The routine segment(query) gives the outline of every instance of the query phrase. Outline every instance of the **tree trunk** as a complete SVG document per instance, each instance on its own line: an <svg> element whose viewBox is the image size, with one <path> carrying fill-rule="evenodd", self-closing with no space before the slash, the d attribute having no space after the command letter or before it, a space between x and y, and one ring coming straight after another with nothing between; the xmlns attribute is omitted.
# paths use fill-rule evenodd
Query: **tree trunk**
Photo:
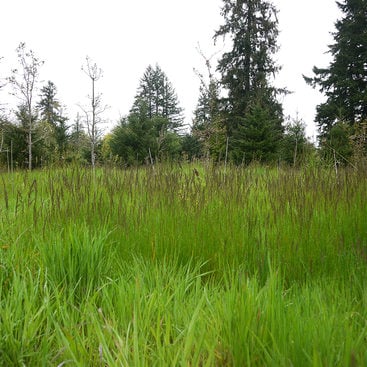
<svg viewBox="0 0 367 367"><path fill-rule="evenodd" d="M32 116L31 101L29 101L28 104L28 117L29 121L28 134L28 168L31 172L32 168Z"/></svg>
<svg viewBox="0 0 367 367"><path fill-rule="evenodd" d="M92 168L95 168L95 121L96 116L95 115L96 110L95 91L95 80L96 79L92 78L92 117L91 136L91 160Z"/></svg>
<svg viewBox="0 0 367 367"><path fill-rule="evenodd" d="M32 170L32 134L31 130L29 130L28 139L28 169L31 170Z"/></svg>

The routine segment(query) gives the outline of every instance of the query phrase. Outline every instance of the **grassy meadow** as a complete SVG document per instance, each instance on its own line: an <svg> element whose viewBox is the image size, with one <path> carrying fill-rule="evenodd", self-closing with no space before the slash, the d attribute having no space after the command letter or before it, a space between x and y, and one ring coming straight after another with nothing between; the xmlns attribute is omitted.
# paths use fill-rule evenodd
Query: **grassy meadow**
<svg viewBox="0 0 367 367"><path fill-rule="evenodd" d="M367 172L340 169L337 175L333 170L309 168L299 170L257 167L242 168L230 167L157 165L153 167L128 169L100 168L94 171L78 167L0 174L0 366L341 366L367 366Z"/></svg>

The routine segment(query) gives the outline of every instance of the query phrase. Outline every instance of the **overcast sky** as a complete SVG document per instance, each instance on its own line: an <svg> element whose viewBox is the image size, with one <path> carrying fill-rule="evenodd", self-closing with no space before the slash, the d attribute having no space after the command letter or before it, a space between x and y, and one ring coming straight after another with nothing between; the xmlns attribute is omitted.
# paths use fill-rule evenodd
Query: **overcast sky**
<svg viewBox="0 0 367 367"><path fill-rule="evenodd" d="M212 36L223 20L220 14L221 0L100 0L2 0L2 18L0 24L0 56L5 57L0 65L1 78L10 74L10 69L16 66L16 48L23 40L45 63L41 70L41 79L45 82L49 79L56 84L60 101L67 106L67 114L72 122L78 109L75 105L85 103L89 88L88 78L80 69L88 54L103 70L105 74L96 87L103 93L103 101L111 107L105 116L111 121L109 126L115 125L119 117L127 114L132 104L140 78L149 64L159 64L175 88L189 123L197 101L199 82L192 68L203 70L203 60L196 49L198 42L205 55L209 56L223 48L222 44L214 47ZM303 82L302 74L311 75L312 65L327 66L331 58L325 53L332 40L330 32L334 31L334 23L340 15L334 0L273 0L279 10L280 52L275 58L283 68L276 80L277 86L286 87L295 93L283 99L285 114L293 116L297 113L307 124L307 134L313 138L315 129L314 122L315 107L323 98ZM5 90L0 97L5 99Z"/></svg>

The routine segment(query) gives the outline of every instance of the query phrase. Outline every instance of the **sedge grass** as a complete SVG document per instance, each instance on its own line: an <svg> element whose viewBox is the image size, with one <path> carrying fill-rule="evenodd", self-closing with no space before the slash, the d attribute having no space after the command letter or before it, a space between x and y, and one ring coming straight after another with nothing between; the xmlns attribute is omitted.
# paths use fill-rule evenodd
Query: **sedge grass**
<svg viewBox="0 0 367 367"><path fill-rule="evenodd" d="M0 203L0 365L5 366L155 366L355 366L367 364L367 299L365 272L367 257L367 207L365 197L367 178L363 172L339 171L338 176L326 170L287 170L253 167L248 169L195 166L195 174L192 167L156 166L154 170L148 168L123 170L113 169L88 170L75 168L3 174Z"/></svg>

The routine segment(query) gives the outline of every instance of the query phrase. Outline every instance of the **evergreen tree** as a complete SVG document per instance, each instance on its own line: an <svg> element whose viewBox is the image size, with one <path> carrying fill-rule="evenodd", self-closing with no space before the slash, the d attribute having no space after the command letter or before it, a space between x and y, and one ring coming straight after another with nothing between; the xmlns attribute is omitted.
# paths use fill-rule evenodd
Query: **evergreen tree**
<svg viewBox="0 0 367 367"><path fill-rule="evenodd" d="M57 150L59 158L61 158L65 155L67 147L68 139L69 138L68 133L67 118L62 115L62 107L58 99L56 98L57 90L56 86L50 81L48 81L47 85L41 88L41 93L40 97L41 99L37 106L39 110L41 118L44 124L48 124L52 130L55 143L54 150Z"/></svg>
<svg viewBox="0 0 367 367"><path fill-rule="evenodd" d="M86 163L90 156L90 143L89 138L85 132L84 127L81 122L81 118L78 112L74 123L71 127L71 132L69 138L69 145L70 149L69 158L77 162L81 162Z"/></svg>
<svg viewBox="0 0 367 367"><path fill-rule="evenodd" d="M157 64L156 67L149 66L146 70L139 84L138 91L129 115L121 120L119 125L113 131L110 143L112 154L120 157L126 163L130 164L150 162L151 163L158 159L172 159L178 156L180 149L180 140L179 131L183 126L182 110L179 106L178 99L174 89L165 74Z"/></svg>
<svg viewBox="0 0 367 367"><path fill-rule="evenodd" d="M290 119L287 122L285 128L285 133L282 140L282 160L293 167L297 167L306 162L309 157L310 159L311 153L316 149L308 140L306 136L306 126L302 119L300 119L297 115L296 118Z"/></svg>
<svg viewBox="0 0 367 367"><path fill-rule="evenodd" d="M189 159L187 160L191 161L196 158L201 158L203 154L203 148L202 143L196 135L192 134L185 134L181 139L181 154L184 159Z"/></svg>
<svg viewBox="0 0 367 367"><path fill-rule="evenodd" d="M157 64L154 68L149 65L140 81L132 112L136 112L139 111L141 101L143 100L147 107L147 113L149 118L157 117L161 117L167 120L164 133L168 130L176 132L182 128L183 122L182 109L179 104L176 92L166 75Z"/></svg>
<svg viewBox="0 0 367 367"><path fill-rule="evenodd" d="M4 116L0 116L0 162L2 166L7 166L8 171L13 168L13 164L12 160L13 156L13 140L15 131L18 130L16 125L14 124ZM22 138L24 137L22 134ZM23 138L22 141L23 144Z"/></svg>
<svg viewBox="0 0 367 367"><path fill-rule="evenodd" d="M230 141L230 156L236 164L242 163L247 164L253 161L264 162L275 160L277 159L279 146L282 136L282 130L278 127L279 121L278 117L273 114L271 107L259 101L255 101L253 105L249 106L247 113L243 118L238 118L239 121L236 133Z"/></svg>
<svg viewBox="0 0 367 367"><path fill-rule="evenodd" d="M332 55L332 61L327 68L313 67L314 77L304 77L305 81L313 87L319 87L320 92L325 94L327 98L326 102L322 103L317 106L316 120L319 126L322 138L326 138L331 132L334 125L338 122L343 122L352 125L359 124L367 119L367 0L343 0L336 3L344 15L342 18L336 22L336 30L333 34L334 42L329 48L328 52ZM340 126L334 132L338 132L346 130Z"/></svg>
<svg viewBox="0 0 367 367"><path fill-rule="evenodd" d="M167 129L168 120L160 116L154 116L150 119L150 107L145 99L137 99L135 99L134 108L129 115L121 120L119 125L113 129L110 141L110 146L112 154L121 158L125 163L129 164L153 163L158 159L173 159L177 157L180 151L180 138L178 134Z"/></svg>
<svg viewBox="0 0 367 367"><path fill-rule="evenodd" d="M221 82L228 94L224 101L225 128L230 141L231 154L238 161L241 156L251 156L255 159L268 160L274 158L273 153L277 151L279 138L283 131L282 124L283 117L281 104L277 100L278 94L286 91L274 87L270 84L270 80L280 69L273 60L273 56L278 49L277 41L278 33L277 9L270 1L262 0L223 0L222 14L225 22L215 34L214 38L230 36L232 43L232 49L224 54L218 64L218 70L222 76ZM265 139L267 143L262 145L260 137L264 129L274 136ZM254 120L255 116L264 120ZM261 112L262 107L266 109Z"/></svg>
<svg viewBox="0 0 367 367"><path fill-rule="evenodd" d="M52 81L48 81L47 85L43 86L41 89L40 101L37 105L39 109L40 115L42 119L53 125L57 125L59 114L60 104L56 97L57 91L56 87Z"/></svg>
<svg viewBox="0 0 367 367"><path fill-rule="evenodd" d="M3 121L2 126L2 152L6 151L7 154L2 154L2 160L4 164L6 159L8 167L11 166L11 168L21 167L24 168L27 160L27 147L26 134L20 125L9 121Z"/></svg>
<svg viewBox="0 0 367 367"><path fill-rule="evenodd" d="M112 154L118 156L126 163L130 165L132 164L148 162L152 156L152 150L155 154L157 145L156 130L153 123L153 119L149 118L150 114L149 106L145 100L136 100L134 106L134 112L131 112L127 118L123 118L118 126L113 129L110 141L110 146Z"/></svg>
<svg viewBox="0 0 367 367"><path fill-rule="evenodd" d="M201 73L196 72L200 80L200 85L199 96L197 106L194 112L194 117L192 129L192 134L201 144L203 148L202 154L207 157L210 156L216 160L218 159L225 149L225 140L226 142L225 130L222 125L222 121L220 107L220 83L215 77L211 67L211 58L206 58L199 48L200 54L204 57L208 75L206 79Z"/></svg>
<svg viewBox="0 0 367 367"><path fill-rule="evenodd" d="M352 142L350 138L353 132L350 124L343 122L336 122L330 129L328 133L321 138L321 147L320 151L321 155L324 160L332 165L347 165L351 162L353 154L353 147Z"/></svg>

